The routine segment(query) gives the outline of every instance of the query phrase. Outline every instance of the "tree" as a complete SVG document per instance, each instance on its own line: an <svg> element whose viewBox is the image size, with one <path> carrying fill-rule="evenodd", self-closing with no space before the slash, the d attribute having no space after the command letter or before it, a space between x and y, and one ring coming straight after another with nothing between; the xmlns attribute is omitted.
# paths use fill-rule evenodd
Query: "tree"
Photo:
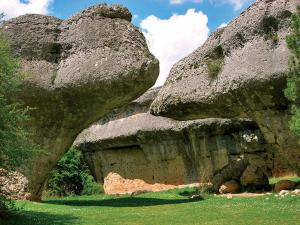
<svg viewBox="0 0 300 225"><path fill-rule="evenodd" d="M84 194L82 195L97 194L101 192L100 187L94 180L90 173L89 169L85 161L81 152L74 147L72 147L63 157L58 163L55 169L50 173L50 178L47 183L46 188L47 192L51 195L58 196L79 195Z"/></svg>
<svg viewBox="0 0 300 225"><path fill-rule="evenodd" d="M28 112L30 110L19 102L14 102L11 98L19 89L22 82L22 75L18 73L19 63L17 59L13 55L7 39L0 27L0 168L9 171L17 169L21 165L29 158L36 149L36 147L30 142L29 133L26 128L26 124L29 119ZM1 182L0 184L0 217L4 215L13 204L9 201L7 199L1 188Z"/></svg>
<svg viewBox="0 0 300 225"><path fill-rule="evenodd" d="M287 45L290 50L292 54L289 63L289 77L287 83L287 87L285 90L285 95L291 102L291 110L292 116L290 121L289 126L293 133L300 139L300 6L298 6L297 11L294 15L293 13L290 29L290 34L286 38Z"/></svg>

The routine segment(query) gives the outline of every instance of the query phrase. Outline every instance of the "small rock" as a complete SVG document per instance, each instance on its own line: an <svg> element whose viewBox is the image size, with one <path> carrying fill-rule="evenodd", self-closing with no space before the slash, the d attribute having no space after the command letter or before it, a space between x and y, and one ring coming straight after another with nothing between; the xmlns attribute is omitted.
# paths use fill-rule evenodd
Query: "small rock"
<svg viewBox="0 0 300 225"><path fill-rule="evenodd" d="M279 192L279 196L283 197L284 196L288 195L290 192L287 190L282 190Z"/></svg>
<svg viewBox="0 0 300 225"><path fill-rule="evenodd" d="M300 189L294 189L296 190L292 191L293 194L300 195Z"/></svg>
<svg viewBox="0 0 300 225"><path fill-rule="evenodd" d="M227 199L232 199L233 197L230 193L228 196L227 194Z"/></svg>
<svg viewBox="0 0 300 225"><path fill-rule="evenodd" d="M240 188L240 184L236 181L235 180L231 180L226 182L220 187L219 192L221 194L232 193L236 193L239 189Z"/></svg>
<svg viewBox="0 0 300 225"><path fill-rule="evenodd" d="M278 193L282 191L283 190L290 190L294 188L295 188L296 184L295 182L288 180L282 180L280 181L279 181L275 184L274 191Z"/></svg>

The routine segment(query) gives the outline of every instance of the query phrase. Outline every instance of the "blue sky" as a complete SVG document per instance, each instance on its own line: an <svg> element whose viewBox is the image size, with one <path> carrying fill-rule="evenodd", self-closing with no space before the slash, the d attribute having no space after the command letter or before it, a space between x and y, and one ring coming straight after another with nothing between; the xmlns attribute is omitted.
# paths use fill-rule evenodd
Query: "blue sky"
<svg viewBox="0 0 300 225"><path fill-rule="evenodd" d="M174 13L179 14L185 14L187 10L194 7L197 11L201 11L207 15L209 19L208 21L208 25L211 31L215 30L219 26L223 23L228 22L240 14L241 11L250 5L252 1L240 1L246 3L241 6L243 7L238 9L232 4L228 3L222 4L220 0L215 1L205 0L202 3L190 1L187 1L182 4L171 4L169 0L108 0L104 1L100 0L55 0L53 4L50 9L52 14L60 18L65 19L69 17L75 13L84 9L92 5L102 3L121 4L129 8L133 15L138 15L138 18L133 21L134 24L138 26L142 19L143 19L150 15L154 15L162 19L167 19L173 15Z"/></svg>
<svg viewBox="0 0 300 225"><path fill-rule="evenodd" d="M107 1L99 0L0 0L0 10L5 13L7 19L29 13L35 13L55 16L62 19L66 19L71 16L93 5L102 3L115 4L120 4L126 6L134 16L133 23L144 33L150 50L160 61L160 75L157 81L156 86L162 85L166 79L172 66L178 61L189 54L204 43L210 33L229 22L239 15L239 14L256 0L105 0Z"/></svg>

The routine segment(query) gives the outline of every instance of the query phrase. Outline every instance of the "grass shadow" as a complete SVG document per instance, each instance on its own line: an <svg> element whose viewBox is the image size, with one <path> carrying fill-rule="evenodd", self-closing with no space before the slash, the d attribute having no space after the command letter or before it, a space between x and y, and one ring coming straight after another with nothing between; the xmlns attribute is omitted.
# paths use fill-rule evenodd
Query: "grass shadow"
<svg viewBox="0 0 300 225"><path fill-rule="evenodd" d="M134 198L136 197L126 197L122 198L111 199L97 200L51 200L43 201L43 203L60 205L77 206L89 206L110 207L135 207L152 206L165 205L178 204L194 202L200 200L194 199L168 199L150 198L140 197Z"/></svg>
<svg viewBox="0 0 300 225"><path fill-rule="evenodd" d="M77 219L78 218L68 214L62 214L58 215L49 213L41 212L24 211L20 211L20 212L11 213L8 217L4 219L0 219L0 225L55 225L73 225Z"/></svg>

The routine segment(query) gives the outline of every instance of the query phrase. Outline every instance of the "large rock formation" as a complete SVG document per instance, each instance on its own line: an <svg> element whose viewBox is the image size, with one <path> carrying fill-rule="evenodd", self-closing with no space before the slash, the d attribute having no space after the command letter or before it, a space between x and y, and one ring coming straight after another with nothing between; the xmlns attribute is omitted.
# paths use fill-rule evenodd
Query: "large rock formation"
<svg viewBox="0 0 300 225"><path fill-rule="evenodd" d="M147 112L159 89L150 89L150 90L127 106L115 110L81 133L74 143L82 150L94 176L99 183L104 183L105 192L111 194L133 192L146 189L148 191L168 188L174 185L180 185L211 181L214 174L220 171L229 164L239 158L246 158L248 163L262 168L266 174L271 176L278 171L285 172L279 160L274 160L274 154L267 151L268 146L255 123L246 119L231 120L227 119L207 119L186 121L182 122L163 117L156 117ZM222 177L222 182L228 180Z"/></svg>
<svg viewBox="0 0 300 225"><path fill-rule="evenodd" d="M30 124L34 140L43 149L43 153L37 156L29 170L30 190L32 195L31 199L38 200L48 174L65 152L72 144L77 135L85 128L113 109L128 103L139 96L154 84L159 72L158 62L150 53L147 47L146 42L141 32L131 24L131 14L127 9L120 6L102 4L90 8L64 21L51 16L33 15L27 15L9 20L2 26L10 41L16 55L20 57L22 71L26 73L26 78L21 92L15 95L25 103L32 108L32 120Z"/></svg>
<svg viewBox="0 0 300 225"><path fill-rule="evenodd" d="M285 38L288 33L291 14L296 11L296 7L300 4L300 0L259 0L225 27L212 34L205 44L190 55L176 64L172 69L169 77L165 85L152 105L151 112L155 115L165 116L182 120L216 117L229 118L247 117L253 119L258 125L263 134L265 139L280 155L289 165L289 167L300 175L300 150L297 139L293 135L288 128L289 114L289 104L283 93L286 83L288 68L289 51L286 45Z"/></svg>

